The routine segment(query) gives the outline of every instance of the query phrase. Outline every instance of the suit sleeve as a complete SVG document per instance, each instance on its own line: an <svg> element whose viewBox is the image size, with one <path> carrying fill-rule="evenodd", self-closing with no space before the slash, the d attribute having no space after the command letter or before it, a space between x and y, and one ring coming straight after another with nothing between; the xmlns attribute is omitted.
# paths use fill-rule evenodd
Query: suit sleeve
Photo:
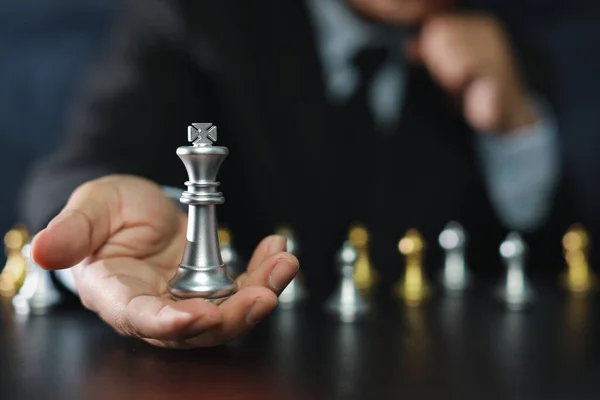
<svg viewBox="0 0 600 400"><path fill-rule="evenodd" d="M173 144L184 144L186 125L210 115L205 99L210 98L208 79L203 78L202 69L187 49L186 27L176 1L136 0L128 2L114 27L107 50L93 69L72 111L67 130L55 152L35 166L24 186L21 198L21 216L32 232L37 232L60 210L74 189L86 181L110 174L133 174L146 177L162 184L171 184L168 165L176 160Z"/></svg>

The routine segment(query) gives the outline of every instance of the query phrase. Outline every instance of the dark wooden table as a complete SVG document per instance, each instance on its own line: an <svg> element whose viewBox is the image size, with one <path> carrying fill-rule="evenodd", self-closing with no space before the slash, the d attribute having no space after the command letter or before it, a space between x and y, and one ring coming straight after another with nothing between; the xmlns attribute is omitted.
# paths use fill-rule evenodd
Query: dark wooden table
<svg viewBox="0 0 600 400"><path fill-rule="evenodd" d="M533 308L527 311L511 312L497 306L485 288L461 298L437 297L422 309L406 309L389 300L377 306L365 321L350 324L338 323L322 312L316 301L296 310L279 310L260 324L251 335L221 348L176 351L154 348L139 341L120 337L94 315L76 307L62 307L45 316L18 317L5 303L0 314L0 395L2 399L188 399L242 398L247 399L519 399L600 399L600 337L596 299L569 299L548 285Z"/></svg>

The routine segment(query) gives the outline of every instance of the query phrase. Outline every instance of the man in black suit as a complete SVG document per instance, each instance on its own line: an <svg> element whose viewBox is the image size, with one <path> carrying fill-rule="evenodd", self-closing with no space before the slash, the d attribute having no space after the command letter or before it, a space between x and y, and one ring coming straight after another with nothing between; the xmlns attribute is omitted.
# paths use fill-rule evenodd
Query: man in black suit
<svg viewBox="0 0 600 400"><path fill-rule="evenodd" d="M372 232L373 262L380 268L383 294L400 273L396 242L408 227L418 227L430 243L448 220L460 220L473 235L469 258L474 266L497 267L497 246L508 228L532 233L533 243L548 247L549 228L564 212L554 200L561 189L557 126L543 86L537 82L538 69L529 70L500 20L485 14L453 12L453 0L171 1L132 1L114 35L114 45L94 73L77 108L72 128L61 150L35 171L26 193L26 213L31 229L38 230L67 204L34 241L33 258L46 269L72 268L81 302L122 333L166 347L212 346L242 335L277 306L277 296L298 271L298 259L285 252L285 239L271 235L259 243L233 297L218 306L201 300L172 301L166 298L166 282L174 273L183 251L186 217L164 194L164 186L181 186L187 177L174 152L184 141L188 123L208 121L218 124L221 142L232 152L219 173L227 201L220 210L220 219L233 230L242 253L249 254L253 245L283 222L291 225L299 236L304 274L313 293L328 293L336 276L329 263L353 220L365 223ZM427 255L434 265L441 256L432 249Z"/></svg>

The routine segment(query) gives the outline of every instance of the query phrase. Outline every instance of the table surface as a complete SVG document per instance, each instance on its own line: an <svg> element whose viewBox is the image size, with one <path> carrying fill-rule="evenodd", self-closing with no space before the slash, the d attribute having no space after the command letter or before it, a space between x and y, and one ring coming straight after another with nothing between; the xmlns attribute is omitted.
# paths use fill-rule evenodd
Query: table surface
<svg viewBox="0 0 600 400"><path fill-rule="evenodd" d="M538 302L529 310L514 312L497 305L487 290L473 291L461 297L438 296L421 308L406 308L391 300L374 307L367 318L357 323L341 323L327 315L316 300L294 310L279 309L245 338L218 348L190 350L168 350L156 348L137 340L120 337L93 314L73 306L59 308L46 315L26 317L14 314L6 302L0 312L0 398L5 399L53 398L68 399L161 399L165 398L324 399L398 399L596 399L600 398L600 335L598 331L597 298L571 298L546 285L548 292L540 292Z"/></svg>

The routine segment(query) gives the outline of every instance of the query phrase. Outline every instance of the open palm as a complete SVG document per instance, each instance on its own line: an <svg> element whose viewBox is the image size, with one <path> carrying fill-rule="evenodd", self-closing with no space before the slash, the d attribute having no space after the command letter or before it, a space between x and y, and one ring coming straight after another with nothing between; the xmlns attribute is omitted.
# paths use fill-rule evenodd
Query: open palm
<svg viewBox="0 0 600 400"><path fill-rule="evenodd" d="M138 337L158 346L187 348L219 345L244 334L276 307L278 295L294 276L298 269L298 260L292 255L285 252L285 238L278 236L267 237L257 247L245 273L237 279L238 290L233 296L219 304L197 299L174 301L167 292L167 282L175 274L184 250L187 218L163 193L157 185L144 179L131 176L110 176L83 184L75 191L62 211L49 225L36 236L33 243L33 259L43 268L52 270L72 267L79 295L84 306L95 312L121 334Z"/></svg>

